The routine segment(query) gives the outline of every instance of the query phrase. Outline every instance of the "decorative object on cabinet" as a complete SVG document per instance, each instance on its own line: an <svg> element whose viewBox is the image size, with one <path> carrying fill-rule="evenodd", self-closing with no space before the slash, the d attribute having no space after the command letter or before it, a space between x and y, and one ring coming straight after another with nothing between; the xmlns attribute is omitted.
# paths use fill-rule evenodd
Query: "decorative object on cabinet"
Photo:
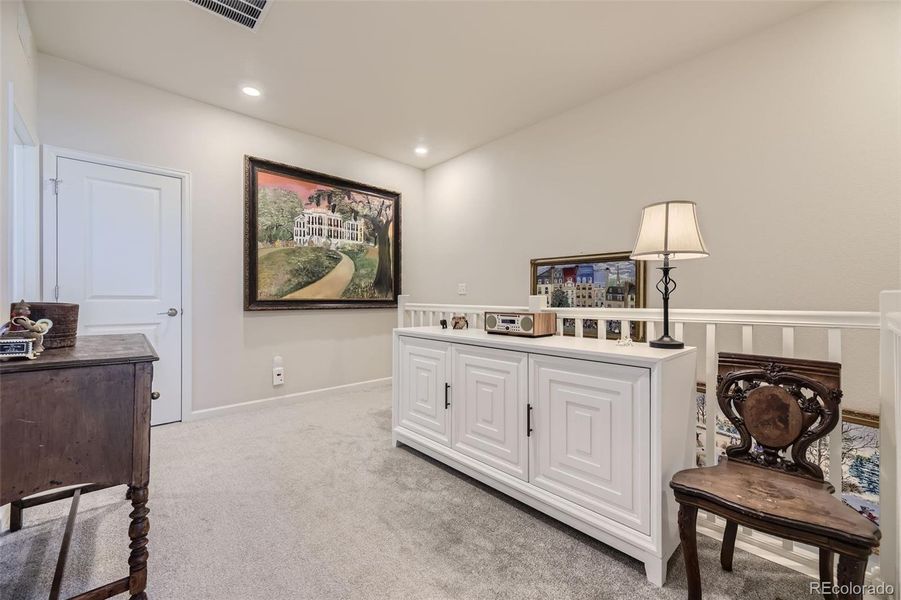
<svg viewBox="0 0 901 600"><path fill-rule="evenodd" d="M656 260L663 260L662 275L656 287L661 292L663 300L663 334L658 339L649 341L651 347L676 349L684 347L684 343L671 337L669 331L669 297L676 288L676 283L670 276L670 260L701 258L709 256L698 226L696 203L687 201L670 201L650 205L643 208L641 222L637 239L630 258L641 261Z"/></svg>
<svg viewBox="0 0 901 600"><path fill-rule="evenodd" d="M879 527L834 496L834 487L824 480L822 469L807 456L807 448L830 433L838 421L841 396L839 363L730 353L719 353L717 399L721 410L740 434L739 444L726 447L726 454L716 466L690 469L675 474L670 484L679 505L679 524L687 575L689 600L702 599L696 539L696 524L698 508L727 519L720 559L723 570L731 571L736 534L739 525L819 548L820 578L824 589L833 587L833 556L839 553L838 586L847 586L848 594L833 588L843 600L860 599L868 557L880 543Z"/></svg>
<svg viewBox="0 0 901 600"><path fill-rule="evenodd" d="M530 337L541 337L555 335L557 331L557 318L556 313L550 312L502 313L489 311L484 314L485 331L489 333Z"/></svg>
<svg viewBox="0 0 901 600"><path fill-rule="evenodd" d="M245 164L244 309L251 310L396 307L400 286L400 194L368 185L258 158L246 156Z"/></svg>
<svg viewBox="0 0 901 600"><path fill-rule="evenodd" d="M13 324L12 321L14 318L19 316L29 318L31 315L30 305L22 298L19 302L11 304L10 320L6 329L5 332L9 332L22 331L21 327Z"/></svg>
<svg viewBox="0 0 901 600"><path fill-rule="evenodd" d="M79 305L72 303L48 302L30 302L31 318L35 320L47 319L53 322L53 329L45 335L43 342L45 349L51 349L75 346L78 323Z"/></svg>
<svg viewBox="0 0 901 600"><path fill-rule="evenodd" d="M440 322L439 322L442 329L447 329L448 324L446 319L441 319Z"/></svg>
<svg viewBox="0 0 901 600"><path fill-rule="evenodd" d="M34 340L29 338L17 337L0 337L0 360L5 360L11 358L18 358L35 359L37 356L34 351Z"/></svg>
<svg viewBox="0 0 901 600"><path fill-rule="evenodd" d="M456 315L452 317L452 328L457 330L468 329L468 321L465 315Z"/></svg>
<svg viewBox="0 0 901 600"><path fill-rule="evenodd" d="M10 533L22 528L24 509L71 497L72 501L50 594L51 599L58 596L80 494L126 483L132 507L129 526L122 528L123 549L130 540L128 559L122 561L122 570L128 576L75 596L71 600L100 599L128 593L133 600L146 600L149 520L147 507L149 474L150 428L152 365L158 358L145 336L138 335L102 335L81 338L77 346L55 350L34 361L0 363L0 470L4 475L0 483L0 505L10 504Z"/></svg>
<svg viewBox="0 0 901 600"><path fill-rule="evenodd" d="M696 349L662 352L643 344L619 348L613 340L601 340L587 344L572 344L575 340L558 336L535 339L511 336L493 336L477 328L455 333L423 326L394 329L393 442L407 445L644 562L648 580L661 587L665 581L667 561L678 546L677 507L672 495L665 493L670 474L694 464L692 392L695 381Z"/></svg>
<svg viewBox="0 0 901 600"><path fill-rule="evenodd" d="M599 254L535 259L531 260L530 294L546 296L550 308L583 307L643 308L646 304L645 292L646 284L646 263L631 259L629 252ZM617 339L621 337L621 321L607 321L607 331L600 337L608 339ZM584 325L584 337L598 337L598 320L585 320ZM644 322L636 322L631 325L630 337L638 341L644 340ZM575 335L575 320L563 319L563 335Z"/></svg>
<svg viewBox="0 0 901 600"><path fill-rule="evenodd" d="M23 316L14 316L10 322L10 329L5 335L6 338L27 338L33 340L33 352L35 356L40 355L45 349L43 343L44 337L49 330L53 327L53 322L48 319L41 319L37 321L33 321L27 317ZM14 332L11 327L18 327Z"/></svg>

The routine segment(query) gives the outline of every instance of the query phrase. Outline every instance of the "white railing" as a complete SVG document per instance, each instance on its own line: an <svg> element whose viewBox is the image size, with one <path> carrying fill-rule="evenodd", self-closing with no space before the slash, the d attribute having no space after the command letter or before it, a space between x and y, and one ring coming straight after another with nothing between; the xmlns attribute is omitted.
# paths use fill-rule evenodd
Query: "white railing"
<svg viewBox="0 0 901 600"><path fill-rule="evenodd" d="M794 311L677 309L669 311L672 332L677 339L684 339L685 324L703 328L704 350L698 357L698 372L702 373L707 392L705 440L704 446L706 465L717 464L716 438L717 420L721 415L718 404L713 398L716 387L718 340L725 326L741 328L741 352L754 353L754 328L772 327L781 328L781 354L786 357L795 357L795 334L798 329L817 329L826 331L826 356L829 361L841 362L843 332L849 330L866 330L877 332L880 328L880 313L859 311ZM497 306L411 303L408 296L401 296L398 305L398 327L438 325L440 321L461 314L466 315L470 327L479 328L483 326L483 312L488 311L523 311L553 310L557 315L557 335L563 335L563 320L574 320L573 334L577 337L585 337L585 321L597 321L597 332L607 332L607 322L620 321L621 338L629 337L632 322L645 323L646 339L656 339L659 325L662 321L662 309L648 308L548 308L545 296L530 296L528 306ZM794 568L816 575L817 571L817 554L810 549L797 548L790 542L742 530L738 538L738 544L766 557L787 559ZM842 425L841 418L829 437L829 479L840 495L842 488ZM722 525L710 515L708 525L712 531L722 530Z"/></svg>
<svg viewBox="0 0 901 600"><path fill-rule="evenodd" d="M901 462L898 455L901 448L901 290L883 292L880 297L881 328L880 341L880 396L881 400L880 437L880 509L883 538L881 547L880 574L881 579L895 588L894 599L901 597L901 521L899 517L899 483L901 479Z"/></svg>

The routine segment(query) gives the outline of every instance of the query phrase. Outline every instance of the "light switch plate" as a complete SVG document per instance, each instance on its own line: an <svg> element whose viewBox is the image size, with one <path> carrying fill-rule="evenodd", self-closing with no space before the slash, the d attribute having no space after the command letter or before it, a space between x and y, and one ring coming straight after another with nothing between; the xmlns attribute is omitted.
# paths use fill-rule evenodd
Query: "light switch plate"
<svg viewBox="0 0 901 600"><path fill-rule="evenodd" d="M457 291L458 295L466 295L467 293L467 284L465 283L458 283Z"/></svg>

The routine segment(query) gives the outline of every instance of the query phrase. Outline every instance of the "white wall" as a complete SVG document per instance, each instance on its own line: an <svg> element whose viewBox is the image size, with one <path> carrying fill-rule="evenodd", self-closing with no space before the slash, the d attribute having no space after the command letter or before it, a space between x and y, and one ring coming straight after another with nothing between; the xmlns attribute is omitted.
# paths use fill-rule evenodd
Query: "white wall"
<svg viewBox="0 0 901 600"><path fill-rule="evenodd" d="M246 153L400 191L403 211L422 202L423 175L420 170L84 67L41 54L39 65L40 140L44 143L192 172L193 290L193 403L196 410L389 376L391 355L390 331L397 318L392 310L329 310L247 313L242 310L243 194L243 160ZM287 384L276 389L271 384L271 362L274 355L284 356Z"/></svg>
<svg viewBox="0 0 901 600"><path fill-rule="evenodd" d="M416 301L457 302L456 282L467 282L472 303L525 304L531 258L632 249L642 205L669 199L695 200L711 258L677 263L674 307L837 310L877 310L878 291L898 287L901 204L901 51L898 3L856 3L820 7L755 35L655 75L591 103L490 143L426 171L425 200L408 219L406 289ZM875 366L877 359L875 334L863 341L848 335L844 356L848 376L868 367L872 380L851 382L858 393L846 395L847 405L876 410ZM761 336L778 348L778 332L759 332ZM659 295L649 290L650 303L659 306ZM811 339L825 349L825 336ZM697 331L688 342L703 342ZM649 284L658 278L652 269Z"/></svg>
<svg viewBox="0 0 901 600"><path fill-rule="evenodd" d="M2 236L0 243L0 314L6 314L11 299L10 280L10 260L9 243L12 238L10 159L10 123L13 107L9 101L9 85L12 84L14 91L14 105L34 141L37 142L36 62L33 43L27 43L28 49L23 45L18 32L20 16L27 21L21 2L17 0L0 1L0 97L0 185L3 201L0 205L0 232Z"/></svg>

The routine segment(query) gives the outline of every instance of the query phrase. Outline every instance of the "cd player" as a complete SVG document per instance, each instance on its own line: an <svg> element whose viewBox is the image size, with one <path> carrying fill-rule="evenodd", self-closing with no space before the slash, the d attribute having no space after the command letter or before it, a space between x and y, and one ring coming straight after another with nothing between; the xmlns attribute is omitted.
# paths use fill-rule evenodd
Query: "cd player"
<svg viewBox="0 0 901 600"><path fill-rule="evenodd" d="M557 319L555 313L546 312L536 313L514 313L486 312L484 316L485 331L491 333L532 337L537 337L555 335Z"/></svg>

